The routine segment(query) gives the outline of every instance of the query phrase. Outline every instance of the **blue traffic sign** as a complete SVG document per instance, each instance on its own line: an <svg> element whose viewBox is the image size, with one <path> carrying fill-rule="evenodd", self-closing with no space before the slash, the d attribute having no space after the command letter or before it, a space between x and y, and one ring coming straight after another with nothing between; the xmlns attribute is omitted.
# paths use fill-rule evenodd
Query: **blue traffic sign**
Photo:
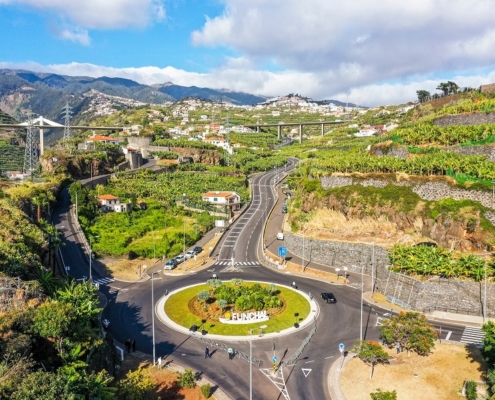
<svg viewBox="0 0 495 400"><path fill-rule="evenodd" d="M277 356L273 356L272 361L273 363L274 361L274 363L278 361L278 360Z"/></svg>
<svg viewBox="0 0 495 400"><path fill-rule="evenodd" d="M339 345L339 349L340 351L344 350L345 346L343 343L340 343Z"/></svg>
<svg viewBox="0 0 495 400"><path fill-rule="evenodd" d="M278 255L279 257L283 257L287 256L287 247L285 246L279 246L278 249Z"/></svg>

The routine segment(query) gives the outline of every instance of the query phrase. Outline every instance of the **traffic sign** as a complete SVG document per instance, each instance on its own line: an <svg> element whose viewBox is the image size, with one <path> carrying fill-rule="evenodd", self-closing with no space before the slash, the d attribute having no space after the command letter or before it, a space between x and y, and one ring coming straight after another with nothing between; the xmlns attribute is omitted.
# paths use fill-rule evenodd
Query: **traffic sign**
<svg viewBox="0 0 495 400"><path fill-rule="evenodd" d="M340 343L339 346L339 351L342 353L344 351L345 345L342 343Z"/></svg>
<svg viewBox="0 0 495 400"><path fill-rule="evenodd" d="M281 257L286 257L287 255L287 247L285 246L279 246L278 249L278 256Z"/></svg>
<svg viewBox="0 0 495 400"><path fill-rule="evenodd" d="M276 363L278 360L277 356L273 356L272 361L274 363Z"/></svg>

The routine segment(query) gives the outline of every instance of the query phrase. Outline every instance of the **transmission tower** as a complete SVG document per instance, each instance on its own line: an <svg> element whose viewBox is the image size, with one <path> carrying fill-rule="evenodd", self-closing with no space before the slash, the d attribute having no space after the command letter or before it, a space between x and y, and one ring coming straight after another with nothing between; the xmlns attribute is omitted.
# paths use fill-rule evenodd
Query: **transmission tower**
<svg viewBox="0 0 495 400"><path fill-rule="evenodd" d="M225 130L226 132L226 140L227 144L226 151L225 160L225 164L226 166L230 166L231 164L231 155L229 151L230 149L230 131L229 116L227 113Z"/></svg>
<svg viewBox="0 0 495 400"><path fill-rule="evenodd" d="M33 127L33 115L31 111L28 111L27 116L28 119L27 124L27 130L25 150L24 163L24 167L23 171L26 175L28 172L32 176L38 165L38 153L36 145L35 131Z"/></svg>
<svg viewBox="0 0 495 400"><path fill-rule="evenodd" d="M73 138L72 137L72 133L70 127L70 121L72 113L71 108L68 102L67 102L65 106L62 110L63 110L62 114L64 118L64 131L63 140L65 144L66 148L68 145L68 141Z"/></svg>

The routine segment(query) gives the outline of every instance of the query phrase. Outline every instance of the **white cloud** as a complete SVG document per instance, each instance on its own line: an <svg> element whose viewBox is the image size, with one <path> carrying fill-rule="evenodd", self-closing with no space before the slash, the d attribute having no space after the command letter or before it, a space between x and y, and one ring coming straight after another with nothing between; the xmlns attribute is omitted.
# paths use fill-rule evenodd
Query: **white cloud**
<svg viewBox="0 0 495 400"><path fill-rule="evenodd" d="M31 62L21 64L17 63L0 62L0 68L23 69L41 72L47 72L65 75L97 77L103 76L116 77L131 79L143 84L151 84L164 83L170 81L181 86L194 86L218 89L226 88L233 91L239 91L270 96L284 95L290 93L297 93L317 99L329 99L352 102L365 106L405 103L417 99L416 91L422 89L427 90L433 93L438 92L436 88L441 79L436 79L418 76L407 81L392 83L374 83L362 85L352 85L350 89L335 90L332 84L340 72L335 73L331 71L321 73L292 71L272 72L258 70L244 60L229 59L228 63L224 66L207 73L191 72L169 66L164 68L151 66L135 68L116 68L84 63L55 64L46 66ZM478 87L482 84L495 82L495 71L487 74L453 75L447 79L454 81L460 86ZM367 71L356 66L349 65L344 68L349 71L359 80Z"/></svg>
<svg viewBox="0 0 495 400"><path fill-rule="evenodd" d="M20 5L29 7L42 11L51 11L56 13L61 18L65 20L69 20L74 24L87 29L109 29L135 27L141 28L146 26L155 21L162 21L165 17L165 9L163 4L163 0L0 0L0 5Z"/></svg>
<svg viewBox="0 0 495 400"><path fill-rule="evenodd" d="M67 25L63 27L56 26L51 29L54 36L61 39L67 40L78 43L85 46L89 46L91 42L89 35L87 30L76 27L72 27Z"/></svg>
<svg viewBox="0 0 495 400"><path fill-rule="evenodd" d="M203 27L191 34L191 41L198 46L226 46L252 60L272 60L279 65L290 70L333 77L326 81L328 93L337 93L347 91L353 87L371 87L378 82L401 79L411 80L412 76L452 73L451 71L468 71L477 68L486 68L495 65L495 30L493 26L493 0L427 0L409 1L387 0L348 1L326 0L224 0L225 8L223 14L206 19Z"/></svg>

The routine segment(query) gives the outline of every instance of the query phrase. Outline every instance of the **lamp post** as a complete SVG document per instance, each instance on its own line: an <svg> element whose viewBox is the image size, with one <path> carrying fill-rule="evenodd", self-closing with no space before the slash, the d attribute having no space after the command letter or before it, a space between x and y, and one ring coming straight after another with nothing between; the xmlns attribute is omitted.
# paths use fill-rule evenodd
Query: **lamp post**
<svg viewBox="0 0 495 400"><path fill-rule="evenodd" d="M361 293L360 304L361 302L360 309L360 343L362 343L363 337L363 298L364 278L364 264L363 262L361 277Z"/></svg>
<svg viewBox="0 0 495 400"><path fill-rule="evenodd" d="M348 267L345 267L343 268L344 272L345 283L347 283L347 279L348 273L347 275Z"/></svg>
<svg viewBox="0 0 495 400"><path fill-rule="evenodd" d="M249 330L250 336L250 354L249 358L250 372L250 400L254 399L253 398L252 393L252 332L254 329L258 329L262 331L267 328L267 325L262 325L262 326L255 328L253 328Z"/></svg>
<svg viewBox="0 0 495 400"><path fill-rule="evenodd" d="M91 283L92 279L92 259L93 255L92 248L92 239L90 235L89 237L89 275L89 280ZM100 237L98 236L94 236L95 239Z"/></svg>
<svg viewBox="0 0 495 400"><path fill-rule="evenodd" d="M303 236L303 239L302 244L303 242L302 251L302 273L304 273L305 267L304 263L305 255L305 238L304 231L302 232Z"/></svg>
<svg viewBox="0 0 495 400"><path fill-rule="evenodd" d="M337 268L335 269L337 277L337 282L339 278L340 268Z"/></svg>
<svg viewBox="0 0 495 400"><path fill-rule="evenodd" d="M152 287L151 296L152 302L151 300L152 314L152 336L153 354L153 366L155 366L155 338L154 319L154 274L157 272L153 272L151 277Z"/></svg>

